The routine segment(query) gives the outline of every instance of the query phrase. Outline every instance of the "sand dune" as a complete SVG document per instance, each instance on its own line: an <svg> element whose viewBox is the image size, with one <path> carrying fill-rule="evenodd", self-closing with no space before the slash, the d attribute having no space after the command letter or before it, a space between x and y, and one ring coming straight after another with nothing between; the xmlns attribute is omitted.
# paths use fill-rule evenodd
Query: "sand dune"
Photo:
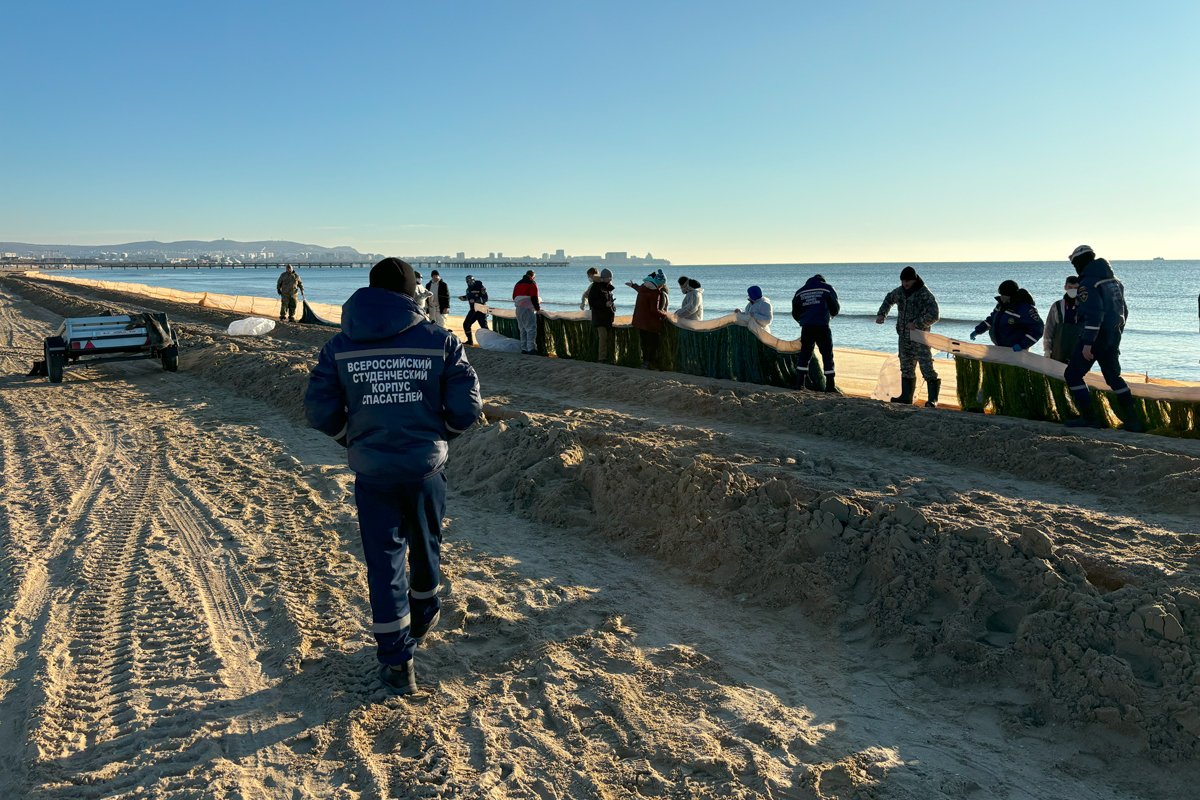
<svg viewBox="0 0 1200 800"><path fill-rule="evenodd" d="M1195 784L1200 736L1200 584L1197 565L1200 445L1110 432L1072 437L1051 426L473 350L490 418L452 446L447 619L418 654L422 696L408 702L383 695L374 681L363 568L343 451L301 423L300 394L324 331L286 325L262 340L234 340L220 333L232 316L202 309L166 308L185 333L181 373L165 374L151 361L69 370L63 385L21 377L60 315L139 307L137 298L0 278L0 462L4 496L0 523L0 797L616 797L639 796L846 798L1185 797Z"/></svg>

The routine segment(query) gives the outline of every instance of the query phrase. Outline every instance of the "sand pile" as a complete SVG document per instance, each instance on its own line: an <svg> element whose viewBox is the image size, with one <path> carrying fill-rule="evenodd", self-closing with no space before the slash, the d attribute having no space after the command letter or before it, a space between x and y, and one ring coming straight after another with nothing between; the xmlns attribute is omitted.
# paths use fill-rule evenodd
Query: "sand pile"
<svg viewBox="0 0 1200 800"><path fill-rule="evenodd" d="M905 645L924 670L950 682L1029 687L1041 702L1025 711L1029 725L1060 719L1099 723L1138 737L1157 760L1193 759L1200 748L1200 583L1194 570L1195 508L1200 502L1200 458L1189 444L1101 434L1080 440L1038 423L941 413L637 372L471 351L487 397L504 408L453 444L451 478L457 487L468 487L482 509L510 510L559 530L547 538L548 549L577 536L597 537L620 550L651 554L726 599L818 618L850 637L865 635ZM281 338L229 341L208 329L185 327L184 369L301 418L300 399L322 332L283 332ZM76 314L85 302L49 291L38 303ZM793 437L773 451L771 439Z"/></svg>
<svg viewBox="0 0 1200 800"><path fill-rule="evenodd" d="M525 413L472 432L456 445L452 476L536 521L570 529L588 529L634 550L654 554L734 599L774 605L801 604L796 613L815 614L845 630L868 624L881 638L907 641L914 656L948 677L996 680L1009 676L1034 689L1043 701L1038 711L1047 718L1098 722L1142 736L1156 756L1165 760L1195 757L1200 729L1200 677L1195 660L1200 648L1200 594L1167 578L1118 588L1093 584L1078 559L1056 549L1051 531L1030 525L972 524L906 502L822 491L820 477L756 474L755 467L713 452L711 439L691 429L614 432L600 412L563 420Z"/></svg>

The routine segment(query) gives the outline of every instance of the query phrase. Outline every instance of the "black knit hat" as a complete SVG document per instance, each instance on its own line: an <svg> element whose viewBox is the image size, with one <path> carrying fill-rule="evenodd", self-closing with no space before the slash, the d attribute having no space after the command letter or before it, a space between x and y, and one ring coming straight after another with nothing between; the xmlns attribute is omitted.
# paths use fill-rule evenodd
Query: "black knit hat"
<svg viewBox="0 0 1200 800"><path fill-rule="evenodd" d="M915 269L911 266L906 266L900 273L900 281L911 280L919 280L919 277Z"/></svg>
<svg viewBox="0 0 1200 800"><path fill-rule="evenodd" d="M398 258L389 257L380 261L373 266L369 274L369 286L373 288L380 288L413 297L417 283L414 271L410 264Z"/></svg>
<svg viewBox="0 0 1200 800"><path fill-rule="evenodd" d="M1002 282L998 287L998 291L1001 296L1015 297L1020 288L1016 281L1010 279Z"/></svg>

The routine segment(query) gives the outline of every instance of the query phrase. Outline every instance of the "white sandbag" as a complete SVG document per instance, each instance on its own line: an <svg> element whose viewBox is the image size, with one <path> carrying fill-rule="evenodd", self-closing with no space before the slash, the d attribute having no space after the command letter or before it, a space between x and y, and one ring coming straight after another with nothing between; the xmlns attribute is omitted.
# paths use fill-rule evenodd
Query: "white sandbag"
<svg viewBox="0 0 1200 800"><path fill-rule="evenodd" d="M489 329L475 329L474 335L475 340L482 348L495 351L517 353L521 352L521 344L519 340L509 338Z"/></svg>
<svg viewBox="0 0 1200 800"><path fill-rule="evenodd" d="M899 396L901 391L901 378L900 365L898 356L891 356L883 362L878 376L876 385L870 397L879 401L888 402L891 397Z"/></svg>
<svg viewBox="0 0 1200 800"><path fill-rule="evenodd" d="M230 335L241 336L259 336L264 335L272 331L276 325L275 321L268 319L257 317L251 317L246 319L236 320L228 325L227 332Z"/></svg>

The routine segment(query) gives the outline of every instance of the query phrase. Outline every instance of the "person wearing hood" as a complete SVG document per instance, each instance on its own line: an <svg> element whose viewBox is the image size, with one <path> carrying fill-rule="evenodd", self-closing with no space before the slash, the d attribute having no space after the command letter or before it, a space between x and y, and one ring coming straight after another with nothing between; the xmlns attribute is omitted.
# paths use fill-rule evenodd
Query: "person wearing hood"
<svg viewBox="0 0 1200 800"><path fill-rule="evenodd" d="M538 314L540 310L540 300L534 271L529 269L514 287L512 296L516 310L518 326L520 335L522 354L529 355L538 355L537 335Z"/></svg>
<svg viewBox="0 0 1200 800"><path fill-rule="evenodd" d="M682 275L678 280L678 284L683 295L680 308L676 313L676 318L698 321L703 320L703 290L700 282Z"/></svg>
<svg viewBox="0 0 1200 800"><path fill-rule="evenodd" d="M1078 311L1077 298L1079 279L1077 275L1070 275L1065 279L1063 297L1050 306L1047 313L1043 336L1043 350L1046 357L1064 363L1068 362L1079 339L1080 329L1078 322Z"/></svg>
<svg viewBox="0 0 1200 800"><path fill-rule="evenodd" d="M974 341L982 332L989 331L991 340L995 345L1011 349L1016 352L1029 349L1041 339L1045 327L1030 293L1012 280L1006 280L1000 284L996 298L997 304L989 316L975 327L969 338Z"/></svg>
<svg viewBox="0 0 1200 800"><path fill-rule="evenodd" d="M439 270L431 270L431 281L425 287L432 297L428 305L428 310L431 321L444 328L446 326L445 317L450 311L450 295L448 286L441 278Z"/></svg>
<svg viewBox="0 0 1200 800"><path fill-rule="evenodd" d="M615 349L613 345L613 327L615 319L615 308L614 287L612 283L612 272L605 267L592 283L587 296L587 301L591 316L591 321L596 333L598 342L598 361L605 363L615 363Z"/></svg>
<svg viewBox="0 0 1200 800"><path fill-rule="evenodd" d="M587 310L588 306L588 299L593 283L598 280L599 270L594 267L589 267L586 272L588 283L587 288L584 289L581 296L581 301L579 306L580 310Z"/></svg>
<svg viewBox="0 0 1200 800"><path fill-rule="evenodd" d="M665 276L661 269L644 278L642 284L625 283L637 292L637 296L631 325L638 330L642 359L642 368L659 369L659 342L668 303L665 285Z"/></svg>
<svg viewBox="0 0 1200 800"><path fill-rule="evenodd" d="M792 317L801 327L801 348L797 361L797 372L802 376L807 372L815 347L820 353L825 379L825 392L840 393L836 387L834 359L830 322L841 311L836 291L821 274L813 275L794 295L792 302Z"/></svg>
<svg viewBox="0 0 1200 800"><path fill-rule="evenodd" d="M765 297L759 286L750 286L747 290L748 302L744 309L739 312L736 308L734 312L742 314L759 327L766 333L770 333L770 328L773 318L772 306L769 298Z"/></svg>
<svg viewBox="0 0 1200 800"><path fill-rule="evenodd" d="M1104 379L1114 394L1120 410L1125 430L1138 433L1144 429L1137 415L1134 399L1126 381L1122 378L1119 360L1121 339L1128 315L1123 288L1106 259L1096 257L1090 245L1080 245L1070 254L1070 260L1080 278L1077 296L1077 312L1082 331L1065 370L1064 379L1080 416L1065 423L1068 427L1105 427L1094 414L1090 392L1083 378L1095 363L1099 363Z"/></svg>
<svg viewBox="0 0 1200 800"><path fill-rule="evenodd" d="M472 326L477 323L481 329L489 329L486 314L484 310L488 301L488 294L482 281L475 279L472 275L468 275L464 277L467 285L467 293L457 299L468 302L469 306L469 311L464 320L463 326L466 344L475 345L472 333Z"/></svg>
<svg viewBox="0 0 1200 800"><path fill-rule="evenodd" d="M916 367L918 363L927 384L928 397L926 407L935 407L939 396L941 382L934 368L930 347L911 338L912 331L928 331L941 317L936 299L912 266L905 266L900 275L901 285L887 294L877 313L876 323L883 325L891 308L896 306L898 314L896 324L901 371L902 389L900 396L891 398L892 403L912 404L916 386Z"/></svg>
<svg viewBox="0 0 1200 800"><path fill-rule="evenodd" d="M414 302L416 279L410 264L395 258L384 258L371 269L368 287L358 289L342 307L341 331L324 345L312 370L303 401L308 424L330 436L347 448L349 466L355 474L355 493L381 681L393 693L404 695L417 691L413 659L418 645L440 618L442 520L445 516L447 443L473 425L483 411L478 379L457 337L422 317Z"/></svg>
<svg viewBox="0 0 1200 800"><path fill-rule="evenodd" d="M416 305L419 311L428 318L430 318L430 311L432 294L422 283L422 276L420 272L414 270L414 275L416 282L413 298Z"/></svg>

